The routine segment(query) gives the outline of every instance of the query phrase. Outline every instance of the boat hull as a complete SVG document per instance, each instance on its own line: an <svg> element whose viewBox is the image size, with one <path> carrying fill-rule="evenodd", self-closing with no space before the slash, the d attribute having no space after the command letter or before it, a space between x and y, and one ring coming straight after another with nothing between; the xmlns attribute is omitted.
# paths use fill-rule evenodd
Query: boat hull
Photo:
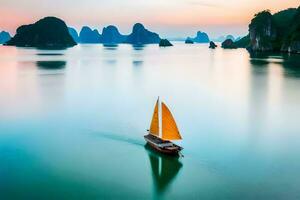
<svg viewBox="0 0 300 200"><path fill-rule="evenodd" d="M164 141L161 139L152 135L148 134L149 135L145 135L144 137L148 145L154 149L155 150L161 153L169 155L174 155L178 156L180 152L183 148L169 141ZM168 146L163 146L163 144L166 144L167 142Z"/></svg>

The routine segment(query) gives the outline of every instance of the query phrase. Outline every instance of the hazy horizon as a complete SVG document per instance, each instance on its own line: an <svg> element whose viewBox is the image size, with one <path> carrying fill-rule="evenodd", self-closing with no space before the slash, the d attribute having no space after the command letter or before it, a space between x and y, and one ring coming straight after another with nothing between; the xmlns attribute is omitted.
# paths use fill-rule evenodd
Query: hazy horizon
<svg viewBox="0 0 300 200"><path fill-rule="evenodd" d="M273 13L292 7L299 7L299 0L287 0L283 2L268 0L262 2L258 0L227 0L226 2L219 0L212 1L200 0L166 0L164 1L154 0L150 2L143 0L138 1L128 0L129 1L114 0L107 2L94 0L76 1L66 0L62 2L55 0L42 0L40 1L30 0L19 2L16 0L1 0L0 10L2 14L0 21L0 31L4 30L9 32L14 35L16 28L21 25L33 23L39 19L48 16L55 16L64 20L68 26L76 28L78 32L81 27L86 25L97 29L101 32L103 27L110 25L116 25L122 34L126 34L130 33L134 23L138 22L142 23L150 30L159 33L161 37L166 37L170 38L191 36L195 35L197 31L204 31L212 38L230 34L236 37L246 35L248 31L248 25L251 19L257 12L268 9Z"/></svg>

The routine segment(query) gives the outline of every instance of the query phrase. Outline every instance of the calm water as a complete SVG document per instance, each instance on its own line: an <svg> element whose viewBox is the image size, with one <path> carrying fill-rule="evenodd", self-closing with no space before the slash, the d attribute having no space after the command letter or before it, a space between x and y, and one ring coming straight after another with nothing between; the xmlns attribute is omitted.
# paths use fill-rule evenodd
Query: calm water
<svg viewBox="0 0 300 200"><path fill-rule="evenodd" d="M0 193L1 199L187 199L300 199L300 122L300 56L292 55L250 55L244 50L209 50L206 45L186 45L178 43L172 48L159 48L155 45L137 49L124 44L114 48L100 45L82 45L67 50L55 51L6 47L0 47ZM184 158L172 158L159 155L145 147L143 136L149 125L157 95L168 104L176 119L184 140L177 143L184 147Z"/></svg>

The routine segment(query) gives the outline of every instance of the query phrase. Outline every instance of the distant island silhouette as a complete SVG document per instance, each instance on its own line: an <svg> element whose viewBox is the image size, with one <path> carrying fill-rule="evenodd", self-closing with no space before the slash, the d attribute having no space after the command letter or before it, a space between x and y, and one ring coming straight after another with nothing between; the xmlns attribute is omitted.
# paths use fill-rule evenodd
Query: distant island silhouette
<svg viewBox="0 0 300 200"><path fill-rule="evenodd" d="M5 31L1 31L0 34L0 44L4 44L5 43L11 39L11 37L9 33Z"/></svg>
<svg viewBox="0 0 300 200"><path fill-rule="evenodd" d="M296 8L292 8L280 11L272 15L269 10L265 10L256 14L249 25L249 34L238 41L234 42L236 46L242 48L247 48L251 52L258 52L256 51L265 52L279 52L300 53L300 7Z"/></svg>
<svg viewBox="0 0 300 200"><path fill-rule="evenodd" d="M97 29L92 30L90 27L86 26L83 26L81 30L79 36L79 42L82 43L101 43L101 35L98 31Z"/></svg>
<svg viewBox="0 0 300 200"><path fill-rule="evenodd" d="M125 41L125 43L134 44L134 45L153 44L157 44L160 42L160 38L158 34L150 31L145 28L141 23L137 23L133 26L132 33L128 35Z"/></svg>
<svg viewBox="0 0 300 200"><path fill-rule="evenodd" d="M109 25L109 26L103 28L102 33L102 41L100 41L104 44L115 44L124 43L127 37L127 36L120 34L120 33L117 27L113 25Z"/></svg>
<svg viewBox="0 0 300 200"><path fill-rule="evenodd" d="M186 44L193 44L194 42L191 38L187 38L185 41Z"/></svg>
<svg viewBox="0 0 300 200"><path fill-rule="evenodd" d="M208 37L207 33L199 31L198 31L195 37L194 38L190 37L187 38L185 42L186 43L191 43L190 41L197 43L209 43L210 41L209 37Z"/></svg>
<svg viewBox="0 0 300 200"><path fill-rule="evenodd" d="M58 18L54 17L47 17L40 20L33 24L25 25L20 26L17 30L15 36L5 43L5 45L23 47L28 47L49 48L62 48L71 47L77 44L71 36L65 23L65 22Z"/></svg>
<svg viewBox="0 0 300 200"><path fill-rule="evenodd" d="M221 42L221 43L225 41L226 39L230 39L235 42L236 41L240 40L242 38L240 37L235 38L233 35L227 35L225 36L223 35L217 38L212 40L212 41L217 42Z"/></svg>
<svg viewBox="0 0 300 200"><path fill-rule="evenodd" d="M69 34L70 34L76 43L79 43L80 41L79 35L76 29L71 27L68 27Z"/></svg>
<svg viewBox="0 0 300 200"><path fill-rule="evenodd" d="M153 44L159 44L160 40L161 40L158 34L150 31L145 28L141 23L136 23L133 27L132 31L133 32L128 35L122 35L119 31L117 27L113 25L109 25L109 26L103 28L101 35L96 28L92 30L90 27L86 26L82 27L82 28L79 34L77 32L74 28L70 27L68 29L70 34L76 42L81 43L102 43L106 45L110 45L124 43L136 45Z"/></svg>
<svg viewBox="0 0 300 200"><path fill-rule="evenodd" d="M79 43L102 43L109 46L124 43L136 46L148 44L159 44L159 46L171 46L170 40L162 40L158 34L145 28L143 24L139 23L134 24L132 31L129 35L125 35L121 34L116 26L112 25L103 28L101 34L97 29L93 29L87 26L83 26L79 33L73 27L68 27L63 20L55 17L46 17L33 24L23 25L17 28L15 36L11 38L10 34L4 31L0 32L0 44L23 47L54 48L62 48L71 47ZM220 41L223 48L246 48L251 52L259 51L300 53L300 7L283 10L272 15L269 10L262 11L256 14L249 25L249 32L247 36L234 38L232 35L222 36L212 41ZM185 43L189 44L196 43L210 43L210 48L216 47L210 41L209 36L204 32L198 31L195 37L187 37Z"/></svg>

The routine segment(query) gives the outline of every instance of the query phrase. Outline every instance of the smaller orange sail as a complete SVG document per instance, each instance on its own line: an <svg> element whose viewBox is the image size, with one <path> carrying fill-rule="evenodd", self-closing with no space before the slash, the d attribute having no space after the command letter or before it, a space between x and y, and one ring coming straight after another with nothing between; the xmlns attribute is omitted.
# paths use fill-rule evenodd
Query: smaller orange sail
<svg viewBox="0 0 300 200"><path fill-rule="evenodd" d="M154 111L150 127L150 134L157 136L159 136L159 120L158 105L158 100L157 100L154 110Z"/></svg>
<svg viewBox="0 0 300 200"><path fill-rule="evenodd" d="M162 136L161 138L165 140L180 140L182 139L178 129L175 121L170 111L167 106L163 103L162 104Z"/></svg>

